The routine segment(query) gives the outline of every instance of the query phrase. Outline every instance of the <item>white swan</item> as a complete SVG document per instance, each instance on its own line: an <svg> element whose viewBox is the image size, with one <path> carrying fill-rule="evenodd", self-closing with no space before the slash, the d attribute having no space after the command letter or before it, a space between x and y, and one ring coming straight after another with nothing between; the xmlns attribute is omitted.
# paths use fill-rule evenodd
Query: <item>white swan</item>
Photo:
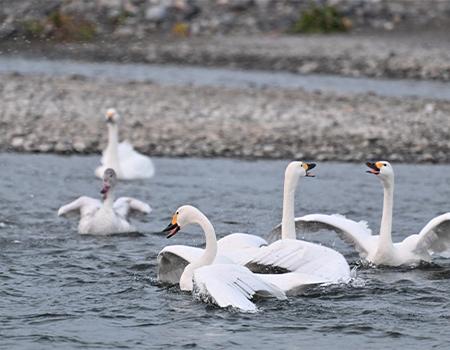
<svg viewBox="0 0 450 350"><path fill-rule="evenodd" d="M339 253L327 247L295 239L294 208L294 200L295 190L300 176L313 176L308 172L316 165L299 162L292 162L286 167L283 207L283 225L279 225L273 232L282 232L282 240L275 242L269 246L265 240L257 236L240 233L228 235L218 241L218 254L215 262L226 263L234 263L246 266L255 272L268 273L275 273L277 277L266 276L275 284L288 294L296 294L301 292L304 286L310 284L347 282L350 277L350 269L344 257ZM185 266L197 259L203 253L203 249L181 245L166 246L158 255L159 267L158 277L162 282L174 284L178 282ZM295 275L288 274L295 271ZM283 226L283 230L279 229Z"/></svg>
<svg viewBox="0 0 450 350"><path fill-rule="evenodd" d="M398 243L393 243L391 234L392 228L392 220L394 185L394 170L388 161L380 161L375 163L367 163L370 173L378 176L384 188L383 210L379 235L373 235L366 222L356 222L339 215L312 214L296 219L296 224L301 227L315 231L322 229L330 229L334 231L345 241L353 245L362 258L375 265L398 266L404 265L413 267L422 261L429 262L433 253L442 253L450 251L450 211L433 219L417 234L411 235Z"/></svg>
<svg viewBox="0 0 450 350"><path fill-rule="evenodd" d="M186 291L193 291L196 296L202 300L210 301L221 307L232 307L245 312L253 312L258 311L256 307L250 300L257 295L266 297L273 296L279 299L286 299L285 294L275 286L259 278L245 267L233 264L228 264L214 263L217 252L217 244L215 232L213 226L203 213L196 208L188 205L179 208L174 215L170 224L164 231L168 233L167 237L169 238L176 234L181 228L191 224L198 224L204 232L206 242L206 246L200 257L186 266L179 280L180 289ZM158 266L161 263L160 254L158 257Z"/></svg>
<svg viewBox="0 0 450 350"><path fill-rule="evenodd" d="M112 169L106 169L103 178L103 186L101 193L103 196L103 204L97 199L83 196L68 204L61 207L58 211L58 216L62 216L74 211L79 212L81 217L78 228L79 234L96 234L103 235L117 233L136 232L136 230L127 220L129 215L132 211L136 211L146 214L150 213L151 209L149 205L131 197L122 197L114 201L114 191L117 181L116 172Z"/></svg>
<svg viewBox="0 0 450 350"><path fill-rule="evenodd" d="M128 180L149 178L153 176L155 172L152 160L148 157L135 151L132 145L126 141L119 143L118 128L119 114L112 108L107 110L106 115L106 119L108 130L108 143L106 148L103 152L101 160L102 165L95 170L96 177L102 178L105 170L110 167L115 170L119 179Z"/></svg>
<svg viewBox="0 0 450 350"><path fill-rule="evenodd" d="M281 232L281 240L278 240L268 246L264 246L248 255L242 255L240 263L246 266L251 270L255 272L292 272L306 274L313 276L322 283L327 283L348 282L350 278L350 268L344 257L338 252L330 248L316 244L296 239L296 233L294 211L294 200L296 188L300 177L311 177L309 170L315 167L315 164L293 161L287 167L285 173L282 223L271 232L277 237Z"/></svg>

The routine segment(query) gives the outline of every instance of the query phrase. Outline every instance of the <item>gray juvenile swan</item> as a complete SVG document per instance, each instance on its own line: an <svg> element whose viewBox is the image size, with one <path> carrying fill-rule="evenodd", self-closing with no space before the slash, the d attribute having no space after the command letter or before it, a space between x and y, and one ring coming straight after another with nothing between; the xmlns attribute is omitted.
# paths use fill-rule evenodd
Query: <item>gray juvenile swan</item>
<svg viewBox="0 0 450 350"><path fill-rule="evenodd" d="M64 216L71 212L79 212L81 216L77 231L81 234L90 234L105 235L115 233L137 232L135 228L128 221L128 217L131 212L135 211L148 214L152 211L149 205L136 199L129 197L121 197L114 201L114 190L117 183L117 175L113 169L109 168L105 170L103 177L103 187L101 191L103 198L103 204L100 200L83 196L72 202L61 207L58 211L58 216Z"/></svg>

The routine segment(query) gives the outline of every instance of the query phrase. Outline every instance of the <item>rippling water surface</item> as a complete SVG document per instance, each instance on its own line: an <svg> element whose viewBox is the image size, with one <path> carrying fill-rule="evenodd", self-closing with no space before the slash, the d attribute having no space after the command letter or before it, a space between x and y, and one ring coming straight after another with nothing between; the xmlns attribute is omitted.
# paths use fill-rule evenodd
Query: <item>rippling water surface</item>
<svg viewBox="0 0 450 350"><path fill-rule="evenodd" d="M258 303L261 310L258 314L237 314L203 304L174 287L166 288L155 282L157 252L168 244L202 245L201 231L193 227L169 240L158 232L167 225L172 213L179 205L189 203L198 206L209 216L219 235L237 231L263 234L280 221L283 172L287 161L256 161L180 159L155 159L158 174L153 180L121 183L117 195L131 195L149 202L155 210L143 221L134 221L142 233L106 237L80 236L76 231L77 221L58 218L56 212L59 206L81 195L98 196L101 184L92 174L99 157L2 154L0 161L0 347L7 349L78 348L162 349L170 347L206 349L231 348L254 349L392 348L401 346L406 349L448 348L450 344L450 259L435 259L435 264L417 269L359 269L356 285L313 289L304 297L292 298L286 302L265 300ZM297 215L315 212L339 212L355 219L367 219L374 230L378 229L381 212L382 190L376 178L366 173L363 165L331 163L322 163L315 170L317 177L302 179L299 185L296 207ZM434 216L449 210L450 166L397 165L394 237L398 239L417 232ZM305 237L337 248L353 263L358 259L350 248L330 234L322 233Z"/></svg>

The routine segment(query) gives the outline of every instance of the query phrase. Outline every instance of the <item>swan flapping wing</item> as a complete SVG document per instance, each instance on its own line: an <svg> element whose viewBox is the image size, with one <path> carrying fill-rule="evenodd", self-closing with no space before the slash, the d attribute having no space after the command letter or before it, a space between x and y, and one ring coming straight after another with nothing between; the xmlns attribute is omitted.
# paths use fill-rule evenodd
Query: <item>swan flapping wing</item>
<svg viewBox="0 0 450 350"><path fill-rule="evenodd" d="M161 250L157 258L158 267L157 270L157 276L158 280L164 283L175 284L179 283L180 279L185 267L189 264L199 259L204 252L203 248L194 247L183 245L170 245ZM233 261L224 256L217 255L213 263L226 264L232 264Z"/></svg>
<svg viewBox="0 0 450 350"><path fill-rule="evenodd" d="M248 248L252 248L254 247L258 248L262 246L267 245L267 241L260 237L255 235L243 233L232 233L222 238L217 241L219 251L229 251Z"/></svg>
<svg viewBox="0 0 450 350"><path fill-rule="evenodd" d="M297 231L317 232L321 230L330 230L336 232L339 237L347 243L353 245L360 255L361 257L365 258L371 250L376 249L377 236L373 236L371 230L367 227L367 222L363 221L358 222L348 219L344 216L337 214L332 215L318 214L310 214L295 219L295 223ZM281 225L279 225L272 231L271 235L277 233L281 234Z"/></svg>
<svg viewBox="0 0 450 350"><path fill-rule="evenodd" d="M249 234L241 233L234 233L226 236L218 240L218 253L223 256L226 257L235 263L241 265L245 265L256 253L260 247L267 245L267 242L261 237Z"/></svg>
<svg viewBox="0 0 450 350"><path fill-rule="evenodd" d="M285 293L277 287L261 279L246 268L242 266L231 264L213 264L196 269L193 276L194 286L194 292L201 300L209 300L221 307L232 307L245 312L257 312L257 307L250 300L256 295L266 297L275 297L282 300L286 299Z"/></svg>
<svg viewBox="0 0 450 350"><path fill-rule="evenodd" d="M149 178L154 176L155 171L154 166L152 160L148 157L134 150L133 146L127 141L122 141L118 146L118 157L121 169L124 179L128 179Z"/></svg>
<svg viewBox="0 0 450 350"><path fill-rule="evenodd" d="M295 272L289 272L291 273L275 274L257 274L257 276L263 280L276 286L283 291L288 295L292 296L301 294L307 289L311 287L327 283L331 283L327 280L325 280L319 276L312 274L299 273ZM346 283L346 280L341 281Z"/></svg>
<svg viewBox="0 0 450 350"><path fill-rule="evenodd" d="M448 212L432 219L421 231L417 236L417 240L415 250L420 252L421 251L426 250L432 253L442 253L450 250L450 212Z"/></svg>
<svg viewBox="0 0 450 350"><path fill-rule="evenodd" d="M131 197L119 197L114 203L113 207L116 213L121 217L126 220L130 214L134 211L135 212L139 212L144 214L148 214L152 211L151 207L147 204L141 201Z"/></svg>
<svg viewBox="0 0 450 350"><path fill-rule="evenodd" d="M70 213L80 213L81 218L92 215L94 213L101 207L101 202L97 199L85 196L83 196L70 203L59 208L58 212L58 216L65 216Z"/></svg>
<svg viewBox="0 0 450 350"><path fill-rule="evenodd" d="M312 275L323 283L327 282L332 283L338 282L346 280L350 277L350 269L346 260L340 253L330 248L316 244L299 240L284 239L275 242L266 247L261 247L259 250L246 265L252 272L273 273L285 273L294 272L308 275Z"/></svg>
<svg viewBox="0 0 450 350"><path fill-rule="evenodd" d="M182 273L187 265L200 258L204 251L203 249L199 248L181 245L172 245L166 247L158 254L157 261L158 265L157 272L157 276L158 280L164 283L175 284L179 283Z"/></svg>

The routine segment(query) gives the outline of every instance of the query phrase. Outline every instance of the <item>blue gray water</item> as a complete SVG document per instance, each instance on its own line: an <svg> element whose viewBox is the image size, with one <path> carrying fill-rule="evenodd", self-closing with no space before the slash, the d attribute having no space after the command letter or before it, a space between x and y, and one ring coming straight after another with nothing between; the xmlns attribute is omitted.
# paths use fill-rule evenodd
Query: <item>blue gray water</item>
<svg viewBox="0 0 450 350"><path fill-rule="evenodd" d="M416 96L435 99L450 100L450 84L444 82L401 79L402 80L365 78L354 78L331 75L321 75L317 74L305 75L284 72L250 71L235 69L193 67L189 66L109 63L93 63L68 60L50 60L39 58L5 57L0 57L0 73L42 74L62 76L77 75L92 78L100 78L121 81L153 82L159 84L178 85L217 86L240 88L245 87L303 89L310 91L329 91L340 94L359 93L375 93L382 96L394 96L398 97L411 96Z"/></svg>
<svg viewBox="0 0 450 350"><path fill-rule="evenodd" d="M193 227L169 240L158 232L167 225L174 210L180 205L188 203L198 206L208 215L220 235L238 231L263 234L280 220L283 173L287 161L245 161L218 159L155 159L157 174L152 180L120 183L119 195L130 195L149 202L155 210L143 221L134 221L142 233L107 237L79 236L76 231L77 222L56 217L57 208L81 195L98 196L101 184L92 174L99 157L0 154L0 344L1 349L165 349L169 347L205 349L338 349L378 349L400 347L408 349L450 348L450 259L436 259L435 264L417 269L358 269L358 284L310 290L305 297L292 298L286 302L270 300L259 301L261 311L254 315L234 313L203 304L175 288L161 287L155 280L155 262L158 251L168 244L201 245L203 240L200 231ZM356 164L322 163L315 170L317 177L301 179L295 208L298 214L317 212L339 212L355 219L367 219L374 230L378 229L382 197L381 186L376 178L365 173L365 166ZM429 219L449 209L450 165L397 165L394 237L400 239L419 230ZM358 259L350 248L330 234L323 233L305 237L310 240L337 247L351 263Z"/></svg>

